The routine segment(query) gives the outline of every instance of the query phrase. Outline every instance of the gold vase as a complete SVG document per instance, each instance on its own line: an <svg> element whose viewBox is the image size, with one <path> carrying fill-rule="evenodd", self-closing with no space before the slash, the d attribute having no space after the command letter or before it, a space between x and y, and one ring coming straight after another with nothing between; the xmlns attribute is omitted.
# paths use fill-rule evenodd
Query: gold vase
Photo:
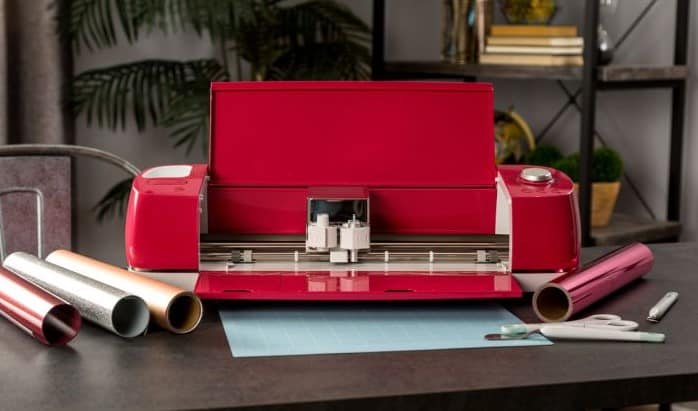
<svg viewBox="0 0 698 411"><path fill-rule="evenodd" d="M605 227L609 225L611 220L612 214L616 204L620 188L620 181L614 182L596 182L592 183L591 226L597 228ZM578 184L575 184L575 191L578 196Z"/></svg>

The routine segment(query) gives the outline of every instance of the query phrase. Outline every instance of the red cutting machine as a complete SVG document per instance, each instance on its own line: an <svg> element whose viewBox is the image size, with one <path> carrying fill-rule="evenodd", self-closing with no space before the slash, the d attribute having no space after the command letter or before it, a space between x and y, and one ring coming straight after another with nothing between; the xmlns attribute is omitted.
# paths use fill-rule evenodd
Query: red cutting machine
<svg viewBox="0 0 698 411"><path fill-rule="evenodd" d="M522 290L578 267L580 245L578 216L572 181L558 170L537 167L496 165L493 138L493 88L488 84L392 82L240 82L212 84L209 164L161 166L144 171L133 183L126 223L126 255L130 269L164 278L187 274L194 276L193 288L200 297L214 299L343 300L463 299L520 297Z"/></svg>

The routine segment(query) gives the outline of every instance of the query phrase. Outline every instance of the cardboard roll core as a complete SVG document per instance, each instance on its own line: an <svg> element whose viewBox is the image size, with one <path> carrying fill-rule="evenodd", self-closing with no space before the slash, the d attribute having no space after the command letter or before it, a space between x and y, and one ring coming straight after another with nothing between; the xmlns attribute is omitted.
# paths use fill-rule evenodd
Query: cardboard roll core
<svg viewBox="0 0 698 411"><path fill-rule="evenodd" d="M535 292L532 300L535 313L541 319L546 322L552 322L565 321L571 316L572 310L572 302L566 291L559 287L553 284L546 284Z"/></svg>
<svg viewBox="0 0 698 411"><path fill-rule="evenodd" d="M174 297L167 309L166 317L169 324L170 331L177 333L187 333L195 329L201 320L203 313L203 309L200 300L191 293L185 292Z"/></svg>

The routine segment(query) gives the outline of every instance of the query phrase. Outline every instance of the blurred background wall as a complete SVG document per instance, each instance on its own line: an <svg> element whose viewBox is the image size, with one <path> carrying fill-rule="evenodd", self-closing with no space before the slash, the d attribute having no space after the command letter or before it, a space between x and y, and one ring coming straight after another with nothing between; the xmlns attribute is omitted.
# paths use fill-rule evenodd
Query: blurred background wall
<svg viewBox="0 0 698 411"><path fill-rule="evenodd" d="M72 138L72 121L66 121L66 111L61 103L62 97L61 86L64 78L72 69L67 51L62 48L55 31L54 18L50 8L53 0L36 0L29 2L18 0L0 0L0 60L5 64L0 64L0 144L17 143L69 143Z"/></svg>
<svg viewBox="0 0 698 411"><path fill-rule="evenodd" d="M659 218L664 218L667 189L670 91L634 91L621 93L600 92L597 116L597 128L611 146L622 152L627 173L633 178ZM123 218L97 224L91 208L112 184L125 177L120 171L96 162L80 159L77 165L77 248L80 252L123 265ZM439 58L441 10L441 0L388 0L386 56L387 60L434 60ZM87 128L82 118L76 122L76 143L105 149L124 157L142 168L165 164L205 162L205 155L196 149L187 157L182 149L174 151L165 130L151 129L139 134L133 125L124 131L110 131L94 127ZM691 3L689 62L692 69L687 96L684 153L683 205L682 212L684 241L698 239L698 117L698 96L696 43L698 20L698 5ZM215 55L211 43L192 34L183 33L165 38L158 34L145 38L134 46L121 46L95 53L86 53L75 57L74 68L76 72L92 67L144 58L158 58L187 59ZM614 63L643 64L666 64L672 61L675 0L662 0L615 55ZM554 82L494 80L496 104L499 109L512 105L528 120L535 132L540 131L567 98ZM544 141L556 145L567 153L578 150L579 114L569 109ZM613 38L618 38L649 0L620 0L617 13L604 25ZM583 1L560 1L562 8L553 23L582 25ZM644 211L626 187L621 192L618 208L626 213L643 215ZM371 1L344 0L366 22L371 22ZM576 89L577 82L568 82L568 87Z"/></svg>

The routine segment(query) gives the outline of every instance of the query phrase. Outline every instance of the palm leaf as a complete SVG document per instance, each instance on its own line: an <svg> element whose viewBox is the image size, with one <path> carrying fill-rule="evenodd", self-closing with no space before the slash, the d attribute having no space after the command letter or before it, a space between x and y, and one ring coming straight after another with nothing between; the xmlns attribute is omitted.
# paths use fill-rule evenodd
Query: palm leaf
<svg viewBox="0 0 698 411"><path fill-rule="evenodd" d="M158 125L172 129L169 136L175 140L174 147L186 146L186 152L190 153L198 140L204 153L208 146L207 138L209 129L210 81L228 81L228 74L220 67L203 67L203 71L196 73L193 80L188 82L174 92L174 97L166 114Z"/></svg>
<svg viewBox="0 0 698 411"><path fill-rule="evenodd" d="M243 14L254 5L254 0L115 0L115 4L118 9L121 20L121 28L134 39L138 38L139 33L144 30L149 31L156 29L166 32L171 31L182 31L190 28L199 34L206 32L215 40L226 37L235 26L236 15Z"/></svg>
<svg viewBox="0 0 698 411"><path fill-rule="evenodd" d="M93 211L97 213L97 218L100 222L117 215L123 217L125 211L132 185L132 177L121 181L114 185L100 200L94 207Z"/></svg>
<svg viewBox="0 0 698 411"><path fill-rule="evenodd" d="M240 20L249 19L253 14L256 7L256 0L188 0L186 16L183 26L193 28L197 33L201 34L207 32L213 41L231 39L234 35Z"/></svg>
<svg viewBox="0 0 698 411"><path fill-rule="evenodd" d="M288 41L292 47L297 44L306 44L321 42L349 42L368 47L371 33L369 27L346 6L330 0L311 0L292 6L279 8L279 14L281 25L280 36Z"/></svg>
<svg viewBox="0 0 698 411"><path fill-rule="evenodd" d="M236 26L236 21L242 16L249 15L255 6L255 0L70 0L67 7L59 7L56 15L59 35L71 45L77 54L83 46L90 50L115 46L120 31L130 44L136 41L141 33L159 30L164 32L181 31L191 28L200 35L207 32L213 40L230 38Z"/></svg>
<svg viewBox="0 0 698 411"><path fill-rule="evenodd" d="M85 114L88 125L95 121L99 127L106 126L113 129L126 127L126 120L129 114L133 117L139 130L144 129L149 121L154 125L158 125L161 119L165 117L172 101L178 95L177 91L186 90L191 83L202 83L221 77L223 69L219 63L214 60L205 60L183 61L149 60L85 71L74 78L70 84L69 97L69 105L76 115Z"/></svg>
<svg viewBox="0 0 698 411"><path fill-rule="evenodd" d="M79 52L82 44L89 49L113 46L117 41L112 10L112 0L73 0L68 2L67 7L56 7L59 34L63 40L67 40L72 46L75 52Z"/></svg>
<svg viewBox="0 0 698 411"><path fill-rule="evenodd" d="M232 39L234 43L233 49L241 58L250 63L252 73L255 80L260 80L266 77L266 71L277 57L280 53L281 45L278 39L278 17L276 12L276 8L264 7L256 7L248 14L239 17Z"/></svg>
<svg viewBox="0 0 698 411"><path fill-rule="evenodd" d="M347 7L328 0L313 0L289 7L279 9L278 16L277 41L282 50L273 61L266 78L273 79L364 79L369 77L370 50L369 52L370 31L366 24L353 14Z"/></svg>
<svg viewBox="0 0 698 411"><path fill-rule="evenodd" d="M365 48L352 43L340 42L313 44L291 48L284 52L274 61L267 78L273 80L305 80L309 79L320 80L331 80L335 79L354 80L366 79L370 77L370 52Z"/></svg>

